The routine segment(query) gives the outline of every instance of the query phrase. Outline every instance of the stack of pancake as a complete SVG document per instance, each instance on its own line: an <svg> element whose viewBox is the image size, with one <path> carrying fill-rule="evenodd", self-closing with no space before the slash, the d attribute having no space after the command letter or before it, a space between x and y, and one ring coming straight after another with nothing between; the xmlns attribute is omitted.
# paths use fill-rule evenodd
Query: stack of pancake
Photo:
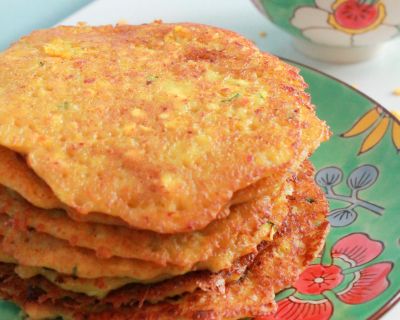
<svg viewBox="0 0 400 320"><path fill-rule="evenodd" d="M276 309L274 294L293 283L299 274L319 252L328 231L326 199L314 183L314 169L307 159L318 146L330 136L326 124L317 118L304 82L295 68L270 55L260 52L251 42L232 32L207 26L191 24L166 24L156 23L132 27L127 25L92 27L82 25L37 31L17 42L0 55L0 280L0 297L16 302L33 320L61 317L68 319L235 319L273 314Z"/></svg>

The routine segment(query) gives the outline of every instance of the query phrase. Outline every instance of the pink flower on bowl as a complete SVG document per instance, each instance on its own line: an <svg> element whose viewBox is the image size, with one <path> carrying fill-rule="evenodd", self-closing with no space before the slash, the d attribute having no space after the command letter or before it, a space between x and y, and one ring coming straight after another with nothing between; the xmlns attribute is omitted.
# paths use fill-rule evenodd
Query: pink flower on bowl
<svg viewBox="0 0 400 320"><path fill-rule="evenodd" d="M307 6L299 7L294 13L291 23L302 31L302 34L308 39L316 43L328 45L343 46L368 46L387 41L399 33L398 25L400 24L400 1L396 0L389 0L362 2L358 0L315 0L315 6Z"/></svg>
<svg viewBox="0 0 400 320"><path fill-rule="evenodd" d="M254 4L270 21L291 34L294 38L294 46L304 54L316 59L338 63L348 63L361 61L371 58L383 47L382 45L400 34L400 0L316 0L312 1L304 0L293 1L289 0L251 0Z"/></svg>

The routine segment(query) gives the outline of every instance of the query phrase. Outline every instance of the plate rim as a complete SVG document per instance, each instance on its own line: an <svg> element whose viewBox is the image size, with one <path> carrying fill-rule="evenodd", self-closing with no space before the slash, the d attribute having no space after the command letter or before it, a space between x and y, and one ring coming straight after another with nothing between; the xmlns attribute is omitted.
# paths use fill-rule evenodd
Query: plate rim
<svg viewBox="0 0 400 320"><path fill-rule="evenodd" d="M295 61L291 59L285 58L278 55L277 56L278 58L290 64L294 64L309 69L314 72L318 74L322 75L335 81L338 82L348 88L362 96L367 99L378 107L382 109L390 115L396 123L397 122L400 126L400 119L396 117L396 115L390 110L386 107L385 107L380 103L375 100L365 93L356 88L344 81L338 78L316 68L300 62Z"/></svg>

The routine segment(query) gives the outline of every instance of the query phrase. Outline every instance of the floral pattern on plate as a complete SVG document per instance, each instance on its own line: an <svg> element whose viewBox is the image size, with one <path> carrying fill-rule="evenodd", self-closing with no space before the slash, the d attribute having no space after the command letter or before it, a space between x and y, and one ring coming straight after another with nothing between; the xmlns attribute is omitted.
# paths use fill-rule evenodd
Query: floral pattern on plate
<svg viewBox="0 0 400 320"><path fill-rule="evenodd" d="M326 248L319 259L304 270L292 288L286 289L277 295L278 311L274 316L260 317L259 320L326 320L331 319L334 309L333 300L340 303L355 305L362 304L374 299L387 289L390 284L388 276L393 267L393 263L387 261L375 262L384 249L382 242L372 239L364 233L354 233L343 237L334 244L329 253Z"/></svg>
<svg viewBox="0 0 400 320"><path fill-rule="evenodd" d="M376 106L362 115L348 131L344 132L341 136L345 138L351 138L362 134L368 131L368 133L365 137L362 143L358 154L363 154L378 145L389 130L394 146L399 153L400 149L400 122L389 113L381 108ZM388 129L391 125L391 130Z"/></svg>
<svg viewBox="0 0 400 320"><path fill-rule="evenodd" d="M335 200L348 203L348 206L331 210L328 216L329 221L332 227L344 227L349 225L357 219L358 215L357 208L363 208L377 215L382 215L385 208L365 200L359 195L360 191L370 188L375 183L378 178L379 172L376 166L370 165L362 165L351 172L347 179L346 184L350 190L350 194L339 194L335 192L334 187L339 185L342 181L343 177L343 172L340 168L334 167L327 167L322 169L317 172L315 179L318 185L325 191L327 199L331 200Z"/></svg>

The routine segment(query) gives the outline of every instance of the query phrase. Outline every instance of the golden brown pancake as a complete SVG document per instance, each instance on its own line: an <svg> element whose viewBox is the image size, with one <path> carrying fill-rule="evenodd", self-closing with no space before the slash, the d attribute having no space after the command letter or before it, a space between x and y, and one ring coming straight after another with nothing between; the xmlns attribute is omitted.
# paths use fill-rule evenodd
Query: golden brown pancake
<svg viewBox="0 0 400 320"><path fill-rule="evenodd" d="M216 271L230 267L234 260L238 258L234 247L230 250L226 251L222 250L218 251L214 255L210 257L208 262L200 262L193 266L191 265L179 267L170 264L162 265L156 263L134 259L128 259L116 257L104 258L96 256L94 252L90 250L78 247L73 247L67 242L39 232L35 231L28 227L27 230L21 230L20 225L24 226L25 222L19 220L14 222L15 227L6 229L3 244L3 249L22 264L29 266L50 268L64 274L75 275L85 278L112 277L127 277L132 278L132 281L145 283L157 281L198 269L208 269L209 265L218 269ZM240 242L237 243L239 252L243 251L247 253L252 251L256 248L248 248L246 241L258 239L259 242L266 238L270 239L270 225L255 231L252 239L249 235L247 240L245 234L241 235ZM96 242L96 237L91 240ZM253 247L257 245L256 242Z"/></svg>
<svg viewBox="0 0 400 320"><path fill-rule="evenodd" d="M92 222L104 224L128 226L124 221L119 218L110 216L100 213L91 212L85 215L81 215L75 210L62 204L54 195L50 188L41 180L27 164L23 156L9 149L0 146L0 184L15 191L36 207L47 209L64 208L68 213L70 217L77 221ZM236 195L233 196L232 205L242 203L250 200L263 193L265 182L265 178L258 182L240 191L236 200ZM227 207L221 210L220 216L226 216ZM272 174L276 176L275 170ZM268 182L266 186L268 189Z"/></svg>
<svg viewBox="0 0 400 320"><path fill-rule="evenodd" d="M255 251L236 260L230 268L217 273L212 273L208 271L204 271L194 272L163 281L150 286L134 286L130 291L130 299L145 300L154 303L160 300L187 292L191 292L199 288L203 290L210 290L214 288L218 288L223 291L226 283L239 279L257 254ZM41 267L28 267L24 265L18 265L15 269L16 274L23 279L28 279L40 275L59 287L72 292L81 292L87 295L99 298L104 298L111 290L119 288L127 284L137 282L130 278L106 277L90 279L59 274L50 269ZM0 247L0 262L11 263L17 263L16 259L5 253ZM114 295L113 299L113 303L122 303L127 295L124 293L121 295ZM0 222L6 222L7 216L3 213L0 217ZM7 228L1 228L0 234L6 233ZM4 240L0 237L0 244Z"/></svg>
<svg viewBox="0 0 400 320"><path fill-rule="evenodd" d="M41 276L60 288L70 292L69 297L80 300L80 292L88 296L103 299L109 292L113 290L113 295L102 302L105 302L115 305L120 305L134 302L145 302L156 303L169 297L173 297L177 296L200 289L205 291L210 290L217 290L223 292L227 283L238 280L244 273L248 265L253 261L257 254L257 251L236 260L230 269L223 270L217 273L212 273L208 271L200 271L192 272L156 283L145 285L136 284L129 278L106 277L93 279L81 278L60 274L50 269L29 267L19 265L15 267L14 272L22 279L29 279L37 276ZM6 256L6 260L2 261L8 263L17 263L12 257ZM259 246L259 250L266 246L264 244ZM124 288L120 290L115 290L122 287ZM78 293L75 297L73 293Z"/></svg>
<svg viewBox="0 0 400 320"><path fill-rule="evenodd" d="M292 192L292 182L282 179L282 175L278 170L270 179L265 181L263 189L265 194L260 194L258 199L232 207L229 214L226 218L214 221L202 230L191 233L167 235L146 231L134 230L122 227L91 223L76 222L68 218L62 210L44 210L35 208L18 196L0 187L0 209L13 217L14 224L23 228L29 227L57 238L68 241L71 245L95 250L98 257L106 258L112 256L127 258L134 258L153 262L161 265L172 264L191 268L197 264L202 268L217 271L229 267L233 260L254 250L262 240L270 240L284 219L287 213L286 196Z"/></svg>
<svg viewBox="0 0 400 320"><path fill-rule="evenodd" d="M244 272L248 264L253 260L256 255L256 250L252 253L237 259L229 269L216 273L205 271L194 272L156 283L152 286L137 286L130 290L130 297L136 297L140 300L144 299L153 303L168 297L187 292L191 292L198 288L205 290L212 288L219 288L224 289L225 283L239 278ZM18 265L14 270L20 278L25 279L31 278L40 275L59 287L72 292L81 292L87 295L102 298L112 290L123 286L126 284L138 282L135 279L115 277L106 277L90 279L60 274L51 269L40 267L28 267L24 265ZM0 213L0 235L5 234L11 225L9 217L4 213ZM18 263L14 258L6 253L0 245L0 262L11 263ZM113 304L117 300L123 303L124 295L120 296L116 295L113 299ZM0 243L1 245L4 237L0 236Z"/></svg>
<svg viewBox="0 0 400 320"><path fill-rule="evenodd" d="M308 96L303 92L304 84L296 69L271 56L261 53L251 42L232 32L202 25L186 24L155 24L139 26L62 27L34 32L16 43L0 55L0 144L25 156L29 165L50 187L58 199L81 214L97 212L120 218L133 227L164 233L172 233L199 230L221 216L221 211L231 200L234 193L265 177L275 168L291 164L294 159L307 156L325 137L326 127L315 115ZM304 144L301 140L302 130L313 122L321 133L316 140ZM298 116L307 111L307 117Z"/></svg>
<svg viewBox="0 0 400 320"><path fill-rule="evenodd" d="M273 221L278 221L277 217L285 217L287 210L285 193L275 199L275 205L271 205L269 197L236 206L228 218L218 221L216 226L211 225L203 232L173 235L142 234L143 232L126 229L122 227L77 223L71 220L61 212L50 212L35 208L18 197L14 196L4 189L0 191L0 197L1 209L12 216L11 223L15 228L9 228L5 235L4 248L26 265L37 266L47 261L46 267L68 274L72 273L71 264L79 270L103 272L96 264L108 264L116 272L121 272L111 262L120 262L130 266L131 278L134 273L138 281L151 281L151 278L140 276L142 267L146 270L151 269L160 275L171 276L198 269L206 269L216 272L230 267L234 260L255 250L258 244L264 240L271 240L275 229L271 221L271 207L275 213ZM172 252L176 257L187 260L173 262L175 266L180 263L180 267L175 267L168 262L156 260L159 256L163 257ZM146 259L146 261L118 258L119 252L131 254L128 258L137 257ZM112 274L80 275L84 277L115 276L124 277L128 274ZM75 246L97 249L97 255L92 251ZM114 245L120 245L120 251L115 251ZM24 253L36 248L29 256ZM145 254L153 255L152 263L149 258ZM143 250L136 253L132 250ZM82 268L82 264L89 264ZM56 237L63 239L59 241Z"/></svg>
<svg viewBox="0 0 400 320"><path fill-rule="evenodd" d="M14 190L35 206L46 209L53 208L64 208L72 219L81 222L91 222L110 225L124 226L129 227L124 221L119 218L106 215L101 213L91 212L85 215L81 215L75 210L63 204L57 200L51 190L34 172L26 163L21 155L6 148L0 146L0 184ZM255 183L235 193L230 204L221 210L220 215L222 217L226 216L228 207L233 205L240 204L270 193L271 179L283 181L285 176L290 176L285 167L277 169L271 171L268 178L261 179ZM298 163L292 167L292 173L296 172L301 162L299 160Z"/></svg>
<svg viewBox="0 0 400 320"><path fill-rule="evenodd" d="M36 267L44 267L53 269L60 273L86 278L113 277L128 277L137 282L146 283L156 282L174 276L183 274L189 271L187 268L169 265L163 266L153 263L135 259L127 259L115 257L107 258L99 258L90 250L71 246L66 242L47 235L33 231L19 231L14 228L5 233L2 245L5 252L15 258L19 264Z"/></svg>
<svg viewBox="0 0 400 320"><path fill-rule="evenodd" d="M0 146L0 184L17 191L25 198L34 205L47 209L58 208L62 205L45 182L38 177L26 164L24 159L14 152L6 148Z"/></svg>
<svg viewBox="0 0 400 320"><path fill-rule="evenodd" d="M117 320L128 319L168 319L172 318L187 319L224 319L229 318L236 319L244 317L265 315L274 312L273 292L280 290L293 282L309 262L319 253L329 228L326 219L328 207L323 194L314 184L312 167L308 166L307 170L300 175L295 186L295 192L290 200L291 212L274 242L261 250L241 280L227 284L224 293L219 290L197 290L179 297L154 304L137 300L134 293L134 289L120 289L109 294L104 300L97 302L91 298L75 294L71 294L57 287L40 277L36 277L22 281L7 266L2 265L0 273L4 280L0 285L0 294L5 298L11 298L19 303L26 311L39 319L46 315L54 316L58 315L73 316L73 319L113 319ZM315 201L309 202L310 197Z"/></svg>

